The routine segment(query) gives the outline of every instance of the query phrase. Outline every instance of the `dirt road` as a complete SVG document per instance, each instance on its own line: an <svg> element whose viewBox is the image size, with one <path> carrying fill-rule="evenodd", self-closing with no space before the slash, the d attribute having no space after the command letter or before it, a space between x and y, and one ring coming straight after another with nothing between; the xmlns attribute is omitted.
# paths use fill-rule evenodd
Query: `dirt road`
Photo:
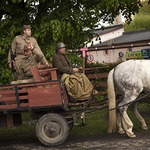
<svg viewBox="0 0 150 150"><path fill-rule="evenodd" d="M61 150L59 149L66 150L86 150L91 149L91 150L95 149L100 150L125 150L123 149L132 150L134 149L139 150L150 150L150 130L146 131L141 130L141 131L136 132L134 133L138 136L136 138L132 138L132 139L129 138L125 135L113 134L109 134L92 136L84 137L73 135L69 135L69 136L65 143L64 142L61 146L53 147L47 147L41 144L36 137L32 137L32 139L31 140L29 136L29 139L25 141L24 142L23 138L19 138L21 139L17 141L12 139L11 140L3 139L0 140L0 150Z"/></svg>

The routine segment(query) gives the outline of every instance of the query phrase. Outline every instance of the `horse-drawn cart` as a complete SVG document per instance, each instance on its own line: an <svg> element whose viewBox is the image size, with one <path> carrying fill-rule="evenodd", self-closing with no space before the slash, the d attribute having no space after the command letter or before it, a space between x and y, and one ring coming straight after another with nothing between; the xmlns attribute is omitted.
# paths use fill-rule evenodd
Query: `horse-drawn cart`
<svg viewBox="0 0 150 150"><path fill-rule="evenodd" d="M82 114L86 112L94 111L98 109L102 109L107 107L107 104L105 100L100 103L99 106L93 107L94 103L92 103L93 97L87 101L73 102L70 99L62 82L57 79L56 72L56 68L51 68L45 69L44 66L36 67L34 66L31 68L35 81L36 82L32 83L13 85L6 85L0 86L0 117L1 121L0 123L0 127L6 127L12 128L22 123L21 112L31 112L31 120L36 120L36 134L39 140L45 145L49 146L53 146L58 145L62 143L67 139L69 132L72 128L74 124L74 120L73 116L77 114ZM79 105L81 107L75 107ZM92 105L92 107L89 106Z"/></svg>

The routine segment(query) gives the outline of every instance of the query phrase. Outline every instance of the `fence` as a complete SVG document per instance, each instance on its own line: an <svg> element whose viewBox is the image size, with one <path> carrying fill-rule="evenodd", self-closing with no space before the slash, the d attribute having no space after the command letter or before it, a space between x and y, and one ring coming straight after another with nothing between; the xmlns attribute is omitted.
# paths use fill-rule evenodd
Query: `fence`
<svg viewBox="0 0 150 150"><path fill-rule="evenodd" d="M94 87L98 92L97 96L100 98L102 97L102 99L106 97L107 97L107 80L108 72L101 72L101 68L102 70L103 68L98 67L100 68L85 68L85 73L91 82L93 83Z"/></svg>

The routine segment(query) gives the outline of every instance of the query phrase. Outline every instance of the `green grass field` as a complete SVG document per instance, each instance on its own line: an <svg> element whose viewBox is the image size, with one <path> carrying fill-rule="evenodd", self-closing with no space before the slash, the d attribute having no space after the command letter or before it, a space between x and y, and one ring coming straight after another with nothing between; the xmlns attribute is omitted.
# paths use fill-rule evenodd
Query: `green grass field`
<svg viewBox="0 0 150 150"><path fill-rule="evenodd" d="M73 130L72 130L71 134L77 134L83 136L94 135L99 134L103 134L107 133L108 124L107 113L107 109L103 109L105 110L100 110L93 113L87 115L87 122L85 126L74 126ZM141 114L144 118L150 130L150 103L143 103L138 105L138 109ZM141 130L141 125L137 118L135 116L132 111L128 110L128 114L130 117L134 125L133 131L134 130Z"/></svg>
<svg viewBox="0 0 150 150"><path fill-rule="evenodd" d="M88 113L86 116L86 124L83 126L81 126L81 120L79 119L75 120L78 121L79 125L74 125L73 128L70 133L71 135L84 136L97 135L102 134L106 134L107 132L108 125L107 118L107 109L103 109L103 110L96 111L91 113ZM35 132L35 125L29 125L29 121L30 115L29 113L24 113L22 114L23 118L23 125L20 126L13 129L4 128L0 128L0 139L3 140L7 141L8 140L18 140L22 141L24 140L29 141L33 141L37 140ZM150 103L143 103L138 106L138 109L141 113L145 119L146 122L150 130ZM133 113L134 112L128 111L128 113L130 117L133 122L134 126L133 130L140 131L141 129L139 121L137 119Z"/></svg>

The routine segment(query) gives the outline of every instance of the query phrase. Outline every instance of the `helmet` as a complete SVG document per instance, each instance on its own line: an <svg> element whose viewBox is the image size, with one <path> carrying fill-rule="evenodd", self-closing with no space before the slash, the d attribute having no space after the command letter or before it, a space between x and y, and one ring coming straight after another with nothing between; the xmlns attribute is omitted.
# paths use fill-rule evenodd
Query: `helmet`
<svg viewBox="0 0 150 150"><path fill-rule="evenodd" d="M57 51L61 48L65 48L66 47L64 43L62 42L58 42L56 45L56 51Z"/></svg>

